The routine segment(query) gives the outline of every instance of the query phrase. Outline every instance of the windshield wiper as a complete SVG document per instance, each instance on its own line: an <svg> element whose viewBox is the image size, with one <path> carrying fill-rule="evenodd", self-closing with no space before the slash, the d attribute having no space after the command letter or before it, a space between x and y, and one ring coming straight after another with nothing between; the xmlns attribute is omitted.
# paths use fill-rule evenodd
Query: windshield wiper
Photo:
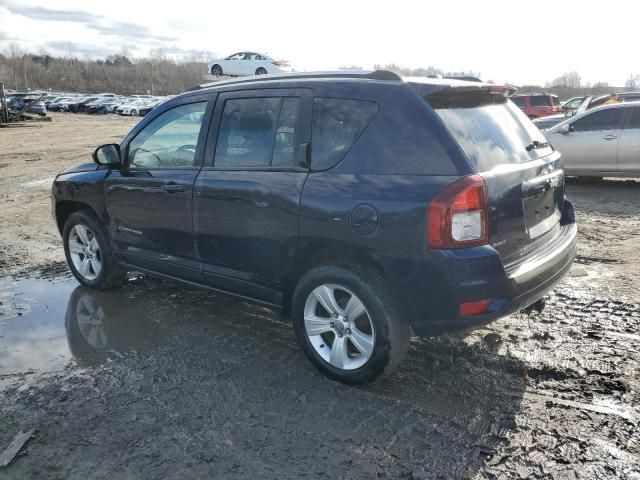
<svg viewBox="0 0 640 480"><path fill-rule="evenodd" d="M526 146L526 150L529 151L536 149L545 148L549 146L549 142L542 142L535 140Z"/></svg>

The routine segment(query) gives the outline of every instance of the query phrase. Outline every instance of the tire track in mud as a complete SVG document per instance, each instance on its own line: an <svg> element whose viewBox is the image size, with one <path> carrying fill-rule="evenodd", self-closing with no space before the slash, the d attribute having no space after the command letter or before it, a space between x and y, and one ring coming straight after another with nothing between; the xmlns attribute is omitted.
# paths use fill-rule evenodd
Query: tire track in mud
<svg viewBox="0 0 640 480"><path fill-rule="evenodd" d="M516 420L517 426L477 478L636 478L640 471L640 451L638 447L638 428L640 424L638 372L640 368L640 353L636 347L638 328L640 324L640 307L637 303L595 295L586 289L575 289L560 286L547 301L547 306L541 314L515 315L486 328L503 339L498 350L500 354L512 356L523 362L527 385ZM483 342L483 330L470 335L476 343Z"/></svg>

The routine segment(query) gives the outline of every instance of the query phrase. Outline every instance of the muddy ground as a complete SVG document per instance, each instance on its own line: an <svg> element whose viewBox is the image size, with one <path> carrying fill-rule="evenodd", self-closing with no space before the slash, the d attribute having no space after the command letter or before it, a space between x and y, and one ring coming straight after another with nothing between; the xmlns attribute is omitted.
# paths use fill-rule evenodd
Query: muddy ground
<svg viewBox="0 0 640 480"><path fill-rule="evenodd" d="M407 360L389 376L367 387L351 388L324 379L306 360L296 344L292 329L271 311L221 295L134 275L123 289L102 294L80 287L67 272L58 235L49 213L49 185L55 171L88 158L95 145L117 140L137 121L124 118L58 114L51 123L0 130L0 342L0 452L19 431L34 429L34 435L11 465L0 469L0 479L169 478L452 478L640 479L640 348L640 288L640 183L632 181L569 182L567 195L576 205L580 231L579 257L568 278L552 293L543 314L515 315L467 335L413 340Z"/></svg>

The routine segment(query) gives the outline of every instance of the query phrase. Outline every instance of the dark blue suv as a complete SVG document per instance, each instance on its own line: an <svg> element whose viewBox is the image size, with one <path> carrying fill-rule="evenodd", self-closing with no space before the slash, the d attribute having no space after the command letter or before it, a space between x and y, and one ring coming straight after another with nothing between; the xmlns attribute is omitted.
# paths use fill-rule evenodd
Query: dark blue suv
<svg viewBox="0 0 640 480"><path fill-rule="evenodd" d="M260 76L205 85L178 96L151 111L119 144L102 145L94 152L94 163L79 165L57 175L51 200L70 268L80 283L98 289L119 286L128 270L146 272L241 296L280 309L292 322L301 345L311 361L330 378L353 384L371 381L401 361L407 349L411 330L418 335L433 335L476 327L524 308L541 299L569 270L575 254L576 227L571 203L564 199L564 178L559 156L522 112L506 98L506 88L474 82L400 77L385 71Z"/></svg>

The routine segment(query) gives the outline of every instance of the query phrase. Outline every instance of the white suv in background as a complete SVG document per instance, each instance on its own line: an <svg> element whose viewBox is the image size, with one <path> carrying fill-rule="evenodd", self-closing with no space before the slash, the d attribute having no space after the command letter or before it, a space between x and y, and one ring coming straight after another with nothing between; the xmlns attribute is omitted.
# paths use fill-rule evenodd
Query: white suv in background
<svg viewBox="0 0 640 480"><path fill-rule="evenodd" d="M208 64L208 72L217 77L224 75L233 76L246 76L287 72L291 71L288 61L276 60L266 55L253 52L239 52L222 59L216 59Z"/></svg>

